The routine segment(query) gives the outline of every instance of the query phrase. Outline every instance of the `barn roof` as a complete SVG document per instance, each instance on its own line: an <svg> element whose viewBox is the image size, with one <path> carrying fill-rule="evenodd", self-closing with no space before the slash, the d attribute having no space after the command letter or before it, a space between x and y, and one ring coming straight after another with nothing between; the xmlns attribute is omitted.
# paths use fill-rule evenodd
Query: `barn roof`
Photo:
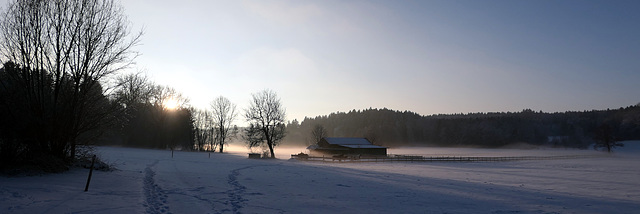
<svg viewBox="0 0 640 214"><path fill-rule="evenodd" d="M357 149L366 148L366 149L373 148L385 148L385 147L374 145L342 145L340 146L351 148L359 148Z"/></svg>
<svg viewBox="0 0 640 214"><path fill-rule="evenodd" d="M323 138L327 141L327 143L334 145L371 145L373 144L366 139L364 138L341 138L329 137L325 137L327 138Z"/></svg>
<svg viewBox="0 0 640 214"><path fill-rule="evenodd" d="M332 145L337 145L350 148L386 148L380 146L374 145L365 138L330 138L328 137L323 139L328 143Z"/></svg>

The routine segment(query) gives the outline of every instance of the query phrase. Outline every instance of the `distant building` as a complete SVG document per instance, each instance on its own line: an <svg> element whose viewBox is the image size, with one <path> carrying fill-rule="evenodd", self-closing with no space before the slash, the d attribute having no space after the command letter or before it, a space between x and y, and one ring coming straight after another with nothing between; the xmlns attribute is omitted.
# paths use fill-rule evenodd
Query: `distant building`
<svg viewBox="0 0 640 214"><path fill-rule="evenodd" d="M387 155L387 148L385 147L374 145L365 138L323 138L321 141L314 145L307 147L312 155L335 154L348 154L371 155Z"/></svg>

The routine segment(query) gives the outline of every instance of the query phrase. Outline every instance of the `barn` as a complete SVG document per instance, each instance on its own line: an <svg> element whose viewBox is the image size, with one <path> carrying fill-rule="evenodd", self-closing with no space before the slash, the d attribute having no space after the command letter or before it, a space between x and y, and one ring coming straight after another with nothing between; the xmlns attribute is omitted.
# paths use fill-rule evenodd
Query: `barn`
<svg viewBox="0 0 640 214"><path fill-rule="evenodd" d="M314 145L307 147L311 154L319 155L330 154L348 154L371 155L387 155L387 148L385 147L374 145L368 140L365 138L334 138L324 137L321 141Z"/></svg>

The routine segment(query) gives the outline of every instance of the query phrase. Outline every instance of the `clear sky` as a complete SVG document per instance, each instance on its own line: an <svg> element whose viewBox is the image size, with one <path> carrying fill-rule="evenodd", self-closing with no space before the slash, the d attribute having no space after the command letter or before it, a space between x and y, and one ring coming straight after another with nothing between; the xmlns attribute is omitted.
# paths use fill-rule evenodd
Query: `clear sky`
<svg viewBox="0 0 640 214"><path fill-rule="evenodd" d="M517 111L528 108L547 112L615 108L638 104L640 100L640 1L548 1L544 0L462 1L455 0L435 1L225 1L121 0L134 30L144 27L143 43L136 48L141 54L133 70L144 70L156 83L171 86L189 97L193 106L205 109L215 97L222 95L236 103L241 111L247 106L252 94L268 87L278 94L287 110L288 120L299 119L354 109L383 108L413 111L423 115L450 113Z"/></svg>

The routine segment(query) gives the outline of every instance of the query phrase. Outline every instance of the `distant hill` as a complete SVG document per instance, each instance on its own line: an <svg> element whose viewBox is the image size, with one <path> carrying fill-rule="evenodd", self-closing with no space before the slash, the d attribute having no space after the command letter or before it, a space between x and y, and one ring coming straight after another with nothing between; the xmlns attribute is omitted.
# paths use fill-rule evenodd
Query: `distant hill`
<svg viewBox="0 0 640 214"><path fill-rule="evenodd" d="M517 112L502 112L455 114L448 114L424 116L408 111L397 111L384 108L380 109L352 110L348 112L339 112L313 118L305 118L302 122L295 120L287 124L288 133L284 143L301 145L310 143L312 129L317 124L326 128L328 137L365 137L376 144L390 147L399 146L461 146L498 147L516 143L524 143L565 147L585 148L594 143L594 138L597 127L606 124L612 127L614 136L619 140L640 140L640 104L623 108L574 112L573 111L552 113L538 112L528 109Z"/></svg>

